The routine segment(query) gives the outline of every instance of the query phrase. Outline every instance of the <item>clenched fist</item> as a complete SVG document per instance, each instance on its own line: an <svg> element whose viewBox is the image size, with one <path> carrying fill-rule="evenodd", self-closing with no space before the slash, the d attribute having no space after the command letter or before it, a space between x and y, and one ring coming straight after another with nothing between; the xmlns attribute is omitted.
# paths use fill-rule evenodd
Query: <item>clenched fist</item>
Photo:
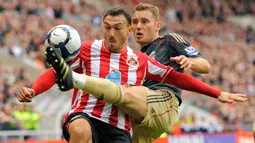
<svg viewBox="0 0 255 143"><path fill-rule="evenodd" d="M34 97L35 93L34 89L25 87L22 87L20 90L18 95L17 98L19 102L31 102L33 97Z"/></svg>

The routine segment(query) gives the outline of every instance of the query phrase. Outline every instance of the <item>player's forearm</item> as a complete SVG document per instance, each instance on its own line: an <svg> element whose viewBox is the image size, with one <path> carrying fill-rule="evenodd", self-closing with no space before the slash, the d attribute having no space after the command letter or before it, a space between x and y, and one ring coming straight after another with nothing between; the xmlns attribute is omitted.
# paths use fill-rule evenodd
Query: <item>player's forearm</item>
<svg viewBox="0 0 255 143"><path fill-rule="evenodd" d="M209 73L210 69L210 65L207 60L203 58L198 57L196 58L189 58L189 59L192 63L191 69L196 72L199 73L206 74L204 73Z"/></svg>
<svg viewBox="0 0 255 143"><path fill-rule="evenodd" d="M221 91L210 86L204 83L189 75L180 73L173 70L170 72L169 72L164 81L165 82L169 84L175 85L176 86L185 90L187 90L203 94L208 96L217 98L220 95Z"/></svg>
<svg viewBox="0 0 255 143"><path fill-rule="evenodd" d="M48 70L41 75L37 79L32 86L32 90L33 88L35 92L35 96L36 95L40 94L50 89L56 82L56 75L54 70L52 69L54 68L52 68Z"/></svg>

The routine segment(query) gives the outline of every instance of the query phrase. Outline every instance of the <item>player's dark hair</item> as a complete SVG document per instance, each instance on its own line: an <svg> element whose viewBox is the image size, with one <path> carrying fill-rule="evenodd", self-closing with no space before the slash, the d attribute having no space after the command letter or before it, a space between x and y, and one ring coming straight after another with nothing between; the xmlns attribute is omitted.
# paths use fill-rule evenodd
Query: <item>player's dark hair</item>
<svg viewBox="0 0 255 143"><path fill-rule="evenodd" d="M118 7L114 8L113 8L107 11L104 16L103 19L104 20L106 16L110 15L111 16L116 16L123 15L127 21L129 26L130 24L131 26L131 14L126 10L122 8Z"/></svg>

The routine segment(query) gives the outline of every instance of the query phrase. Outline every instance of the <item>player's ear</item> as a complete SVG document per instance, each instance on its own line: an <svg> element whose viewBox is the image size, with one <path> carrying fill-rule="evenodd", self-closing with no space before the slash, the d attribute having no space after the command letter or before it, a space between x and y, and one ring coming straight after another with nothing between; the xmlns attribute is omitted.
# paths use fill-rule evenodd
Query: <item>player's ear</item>
<svg viewBox="0 0 255 143"><path fill-rule="evenodd" d="M156 32L157 32L161 29L162 25L161 21L157 21L156 24Z"/></svg>
<svg viewBox="0 0 255 143"><path fill-rule="evenodd" d="M134 26L130 25L130 32L133 32L133 27Z"/></svg>
<svg viewBox="0 0 255 143"><path fill-rule="evenodd" d="M130 35L133 29L131 25L128 27L128 35Z"/></svg>

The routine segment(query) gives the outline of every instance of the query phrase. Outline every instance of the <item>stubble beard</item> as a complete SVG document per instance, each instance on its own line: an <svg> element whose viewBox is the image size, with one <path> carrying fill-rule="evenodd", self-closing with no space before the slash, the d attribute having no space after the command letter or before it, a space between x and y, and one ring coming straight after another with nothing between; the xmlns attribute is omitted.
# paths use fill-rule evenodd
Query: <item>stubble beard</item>
<svg viewBox="0 0 255 143"><path fill-rule="evenodd" d="M118 52L119 48L118 48L114 45L113 44L109 44L108 49L111 53L115 53Z"/></svg>

